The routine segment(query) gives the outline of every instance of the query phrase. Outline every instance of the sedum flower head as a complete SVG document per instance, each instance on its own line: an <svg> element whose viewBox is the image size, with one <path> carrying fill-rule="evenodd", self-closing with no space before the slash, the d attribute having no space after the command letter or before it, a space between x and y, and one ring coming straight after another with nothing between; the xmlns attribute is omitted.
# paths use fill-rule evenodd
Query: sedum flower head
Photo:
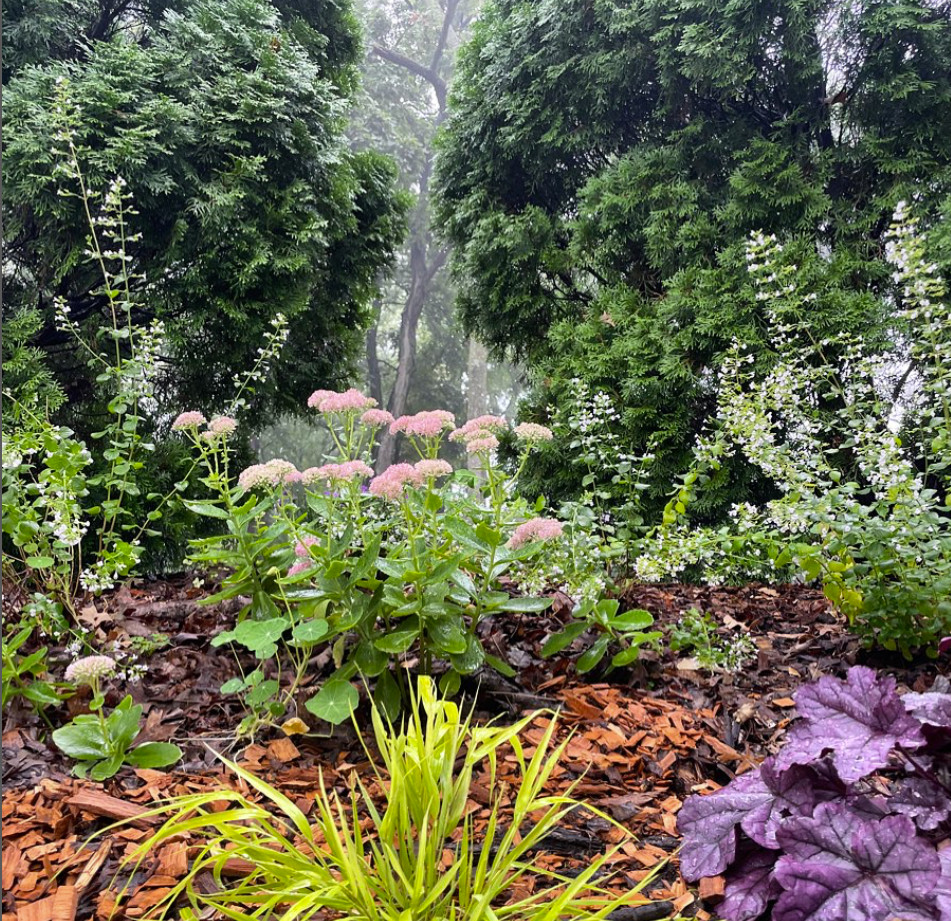
<svg viewBox="0 0 951 921"><path fill-rule="evenodd" d="M361 415L360 420L364 425L375 427L379 427L392 425L395 420L392 414L385 410L373 408L368 410Z"/></svg>
<svg viewBox="0 0 951 921"><path fill-rule="evenodd" d="M172 430L179 431L197 427L204 424L207 420L201 412L195 411L187 411L181 413L174 421L171 426Z"/></svg>
<svg viewBox="0 0 951 921"><path fill-rule="evenodd" d="M394 421L390 427L391 434L404 433L409 436L422 437L435 437L439 435L446 429L451 429L455 423L455 418L453 414L444 410L422 411L414 415L404 415Z"/></svg>
<svg viewBox="0 0 951 921"><path fill-rule="evenodd" d="M550 441L554 438L553 433L548 427L538 424L529 422L525 422L516 426L514 430L515 434L521 439L530 442Z"/></svg>
<svg viewBox="0 0 951 921"><path fill-rule="evenodd" d="M486 414L469 420L450 434L450 440L467 442L473 438L483 437L504 431L509 427L507 421L502 417Z"/></svg>
<svg viewBox="0 0 951 921"><path fill-rule="evenodd" d="M297 482L301 480L302 476L291 462L281 459L272 459L266 463L253 465L247 468L239 475L238 482L239 486L244 489L252 489L262 486L277 486L283 483Z"/></svg>
<svg viewBox="0 0 951 921"><path fill-rule="evenodd" d="M417 462L413 467L422 478L432 478L451 475L453 471L452 465L448 461L441 459L424 459Z"/></svg>
<svg viewBox="0 0 951 921"><path fill-rule="evenodd" d="M486 433L468 439L466 442L466 453L473 454L487 453L499 448L499 441L492 433Z"/></svg>
<svg viewBox="0 0 951 921"><path fill-rule="evenodd" d="M113 658L103 655L91 655L73 661L67 668L65 672L66 681L82 685L91 685L103 678L112 675L116 671L117 663Z"/></svg>
<svg viewBox="0 0 951 921"><path fill-rule="evenodd" d="M351 388L344 392L322 391L315 391L308 400L308 406L315 408L322 414L332 414L363 411L368 410L376 406L376 400L367 396L355 388Z"/></svg>
<svg viewBox="0 0 951 921"><path fill-rule="evenodd" d="M393 464L372 480L369 485L369 492L373 495L392 500L401 499L406 485L421 485L422 477L413 465L407 463Z"/></svg>
<svg viewBox="0 0 951 921"><path fill-rule="evenodd" d="M309 570L314 567L311 559L298 559L289 569L287 575L288 577L292 577Z"/></svg>
<svg viewBox="0 0 951 921"><path fill-rule="evenodd" d="M558 521L541 517L537 517L524 522L516 528L507 545L512 549L516 549L527 543L537 541L546 541L556 539L563 534L563 524Z"/></svg>
<svg viewBox="0 0 951 921"><path fill-rule="evenodd" d="M212 419L208 424L208 431L214 435L225 436L233 434L237 427L237 423L235 419L229 416L219 416Z"/></svg>

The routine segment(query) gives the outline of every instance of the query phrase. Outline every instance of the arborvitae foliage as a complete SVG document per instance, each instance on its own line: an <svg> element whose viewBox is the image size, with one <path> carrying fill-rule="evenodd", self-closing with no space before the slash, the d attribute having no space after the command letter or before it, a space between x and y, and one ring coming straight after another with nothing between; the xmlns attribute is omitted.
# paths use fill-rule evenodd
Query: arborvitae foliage
<svg viewBox="0 0 951 921"><path fill-rule="evenodd" d="M75 110L74 137L93 190L121 174L132 191L138 212L129 231L143 237L128 247L140 284L141 322L160 315L168 328L166 397L168 405L215 410L230 392L232 376L250 366L275 313L282 311L294 329L267 393L259 391L255 408L260 415L275 406L299 406L316 385L341 379L359 349L376 281L403 232L405 202L395 190L395 170L389 160L371 152L351 154L343 134L347 110L356 85L360 40L349 2L340 0L178 0L131 5L100 0L21 0L5 11L4 184L7 302L38 305L50 319L36 340L54 359L73 400L88 394L64 336L52 326L52 298L65 297L73 318L95 330L105 302L96 292L96 267L85 258L87 228L80 200L58 195L55 96L65 77Z"/></svg>
<svg viewBox="0 0 951 921"><path fill-rule="evenodd" d="M713 370L732 339L763 340L744 263L743 243L753 229L777 234L797 260L803 278L823 276L822 295L810 305L816 338L842 331L885 335L893 282L881 254L891 211L900 198L922 198L917 208L926 222L951 204L951 4L929 0L775 0L761 4L745 0L490 0L459 64L438 166L439 218L454 245L463 321L497 349L514 349L536 372L535 412L540 418L572 390L576 376L613 397L630 450L640 454L655 435L654 495L666 492L713 406ZM759 490L738 466L725 473L714 507ZM564 451L551 451L551 464L536 485L550 494L572 483Z"/></svg>

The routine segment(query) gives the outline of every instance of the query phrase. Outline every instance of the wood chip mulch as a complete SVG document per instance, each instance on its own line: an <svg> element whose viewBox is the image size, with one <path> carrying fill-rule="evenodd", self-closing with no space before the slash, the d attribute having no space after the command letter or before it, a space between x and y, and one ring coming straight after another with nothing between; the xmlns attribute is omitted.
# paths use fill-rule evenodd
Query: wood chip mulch
<svg viewBox="0 0 951 921"><path fill-rule="evenodd" d="M217 772L182 774L137 769L102 785L60 776L43 778L36 786L7 794L3 802L3 921L72 921L76 919L142 918L187 871L189 841L167 843L144 863L117 906L117 893L129 879L119 872L120 865L153 830L158 819L133 820L147 808L166 797L230 786L248 793L242 782ZM705 778L704 761L712 756L736 771L752 764L751 759L723 743L718 736L720 721L715 709L697 708L604 684L570 686L554 692L561 706L557 739L570 738L565 758L550 780L551 793L561 792L575 782L574 796L616 819L634 834L613 858L611 887L620 891L635 885L659 862L668 860L677 847L676 814L686 794L718 786ZM358 771L372 791L377 788L369 762L360 748L322 764L301 752L316 740L299 736L246 747L240 762L278 787L306 811L311 811L319 763L326 780L344 794L352 771ZM589 856L624 838L618 830L591 811L579 810L536 859L540 866L565 872L584 866ZM649 899L661 903L636 916L644 919L689 910L702 920L711 916L697 905L698 895L678 878L675 858L663 868L649 890ZM470 805L477 825L488 818L487 777L476 775ZM526 731L527 753L540 738L550 715L540 713ZM515 758L511 753L500 758L500 780L515 779ZM2 737L8 751L23 743L23 730L15 730ZM89 840L89 836L119 819L132 821Z"/></svg>

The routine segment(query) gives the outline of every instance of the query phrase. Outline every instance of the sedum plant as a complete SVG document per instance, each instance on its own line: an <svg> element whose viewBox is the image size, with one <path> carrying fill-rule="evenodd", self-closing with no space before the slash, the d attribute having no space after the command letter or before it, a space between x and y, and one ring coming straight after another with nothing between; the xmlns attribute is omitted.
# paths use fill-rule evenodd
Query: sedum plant
<svg viewBox="0 0 951 921"><path fill-rule="evenodd" d="M188 874L154 910L162 917L183 897L189 902L181 917L195 919L212 909L235 921L265 918L302 921L326 912L352 921L523 921L598 921L623 905L644 901L639 887L620 896L605 889L608 863L616 848L594 859L573 879L534 866L530 857L554 828L580 804L569 795L549 795L544 790L568 743L552 744L556 724L553 718L531 756L519 738L533 716L509 726L476 726L454 703L439 696L431 680L423 676L411 697L411 705L399 730L375 707L373 713L374 736L381 762L374 765L384 801L378 808L362 781L357 781L346 804L320 780L316 798L317 821L312 825L294 803L270 785L232 764L230 768L277 810L277 815L233 790L180 797L154 811L173 814L139 853L138 859L180 834L202 840ZM476 830L470 805L474 772L487 763L490 813L485 830ZM495 762L503 745L513 748L518 770L518 786L510 792L498 778ZM513 889L529 873L545 881L529 895L505 901ZM250 872L236 879L225 870L237 858L249 862ZM512 815L503 820L502 803L511 795ZM216 884L212 892L198 880L209 874Z"/></svg>
<svg viewBox="0 0 951 921"><path fill-rule="evenodd" d="M104 712L105 696L101 689L101 681L115 672L117 664L110 656L92 655L75 660L66 670L65 679L78 685L88 685L93 692L89 705L90 713L77 715L71 722L52 732L52 740L64 754L78 762L72 771L79 777L90 776L93 780L100 781L113 777L125 764L138 768L156 768L168 766L180 760L182 753L178 746L164 742L148 742L132 745L140 732L143 707L134 703L130 695L125 696L110 714Z"/></svg>
<svg viewBox="0 0 951 921"><path fill-rule="evenodd" d="M242 595L250 599L234 629L216 636L213 645L233 644L251 652L261 665L226 684L223 690L242 694L249 713L240 730L246 734L296 716L297 699L314 647L330 644L336 671L304 705L314 716L337 724L348 718L359 697L351 679L376 679L376 699L393 715L406 697L405 668L390 665L412 661L426 674L442 670L441 688L455 693L463 677L487 664L510 675L509 666L484 649L477 628L488 617L502 612L539 613L551 604L547 589L591 586L592 557L572 552L576 544L564 522L539 515L514 491L518 473L535 446L552 435L545 427L524 423L512 430L504 419L485 415L456 428L451 413L435 410L395 419L359 391L316 391L309 400L326 425L337 452L330 462L301 471L280 458L234 473L230 463L233 420L183 412L174 426L193 442L204 472L203 481L215 498L187 506L222 523L222 534L193 542L193 562L229 569L221 591L207 599L209 603ZM368 462L375 437L385 425L408 440L418 456L416 463L396 463L375 476ZM461 442L482 468L484 480L438 457L446 438ZM518 468L513 475L498 463L499 437L513 437L518 447Z"/></svg>

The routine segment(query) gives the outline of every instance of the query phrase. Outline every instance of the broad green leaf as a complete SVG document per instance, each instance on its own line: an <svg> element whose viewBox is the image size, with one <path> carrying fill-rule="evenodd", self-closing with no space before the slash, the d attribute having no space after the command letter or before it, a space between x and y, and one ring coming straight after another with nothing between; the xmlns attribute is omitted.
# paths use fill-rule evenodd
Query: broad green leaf
<svg viewBox="0 0 951 921"><path fill-rule="evenodd" d="M568 625L561 632L551 635L542 646L541 653L543 657L549 657L558 653L565 649L588 629L589 625L584 622L576 622Z"/></svg>
<svg viewBox="0 0 951 921"><path fill-rule="evenodd" d="M244 620L234 628L234 641L252 651L272 648L281 637L289 624L287 617L275 617L264 620Z"/></svg>
<svg viewBox="0 0 951 921"><path fill-rule="evenodd" d="M279 682L274 679L269 679L262 682L249 692L245 698L247 704L253 707L258 707L264 704L278 693L279 689Z"/></svg>
<svg viewBox="0 0 951 921"><path fill-rule="evenodd" d="M55 744L63 753L72 758L82 760L99 759L108 750L108 744L102 732L102 728L96 716L85 714L77 717L70 723L54 731L52 737Z"/></svg>
<svg viewBox="0 0 951 921"><path fill-rule="evenodd" d="M514 677L517 673L515 669L502 659L493 655L486 653L485 658L486 663L495 670L506 677Z"/></svg>
<svg viewBox="0 0 951 921"><path fill-rule="evenodd" d="M128 753L125 760L132 765L139 768L158 768L170 765L180 760L182 756L182 750L174 744L161 742L148 742L138 746Z"/></svg>
<svg viewBox="0 0 951 921"><path fill-rule="evenodd" d="M183 500L183 504L188 510L205 517L227 520L230 516L228 511L212 504L204 502L200 502L189 500Z"/></svg>
<svg viewBox="0 0 951 921"><path fill-rule="evenodd" d="M610 636L605 634L598 637L594 644L579 657L576 664L576 669L579 674L585 674L595 668L600 662L604 656L610 643Z"/></svg>
<svg viewBox="0 0 951 921"><path fill-rule="evenodd" d="M610 624L615 627L628 630L641 630L654 624L654 618L649 612L642 610L632 610L610 618Z"/></svg>
<svg viewBox="0 0 951 921"><path fill-rule="evenodd" d="M347 681L336 679L329 679L321 688L316 695L308 700L305 705L306 709L317 717L333 724L338 724L348 719L359 702L359 692Z"/></svg>
<svg viewBox="0 0 951 921"><path fill-rule="evenodd" d="M504 611L522 613L539 613L550 607L552 603L552 598L532 597L512 597L500 605L499 609Z"/></svg>
<svg viewBox="0 0 951 921"><path fill-rule="evenodd" d="M400 627L373 641L376 648L388 654L400 654L407 651L416 640L419 634L419 624L417 618L413 617L401 623Z"/></svg>
<svg viewBox="0 0 951 921"><path fill-rule="evenodd" d="M326 620L314 618L303 622L296 625L292 632L292 636L295 641L306 644L313 643L318 641L328 634L329 630L329 625Z"/></svg>

